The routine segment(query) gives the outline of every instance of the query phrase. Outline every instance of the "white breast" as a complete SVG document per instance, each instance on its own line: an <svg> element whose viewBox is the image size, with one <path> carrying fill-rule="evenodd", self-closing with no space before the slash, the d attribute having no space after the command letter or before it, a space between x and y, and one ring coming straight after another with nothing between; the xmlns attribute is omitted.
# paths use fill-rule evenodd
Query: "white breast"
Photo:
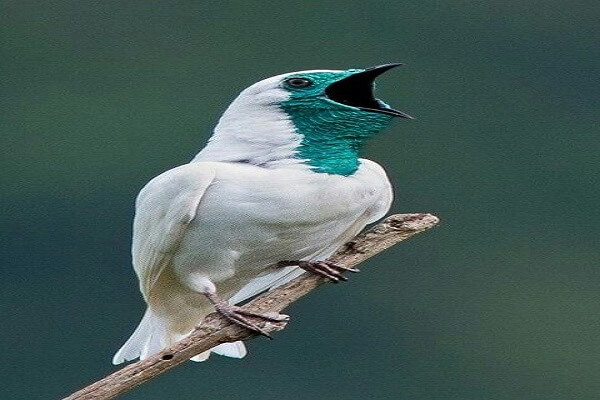
<svg viewBox="0 0 600 400"><path fill-rule="evenodd" d="M249 280L264 272L265 268L281 260L324 258L364 228L366 224L378 219L386 213L391 202L391 188L383 169L371 161L361 160L362 164L358 171L350 177L315 173L294 169L267 169L248 165L228 163L209 163L218 165L215 178L200 202L196 217L190 226L180 247L173 260L173 266L178 276L201 272L230 293L237 291Z"/></svg>

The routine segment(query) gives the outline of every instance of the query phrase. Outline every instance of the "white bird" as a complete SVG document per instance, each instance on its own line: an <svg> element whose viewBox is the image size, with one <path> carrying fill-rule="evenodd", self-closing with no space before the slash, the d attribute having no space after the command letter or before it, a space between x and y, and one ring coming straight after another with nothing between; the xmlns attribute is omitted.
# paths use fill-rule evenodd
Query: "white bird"
<svg viewBox="0 0 600 400"><path fill-rule="evenodd" d="M233 322L264 334L255 324L256 318L279 319L274 317L243 313L235 304L270 288L283 284L307 270L323 275L336 282L345 278L339 273L346 268L321 262L370 223L384 217L392 200L392 189L384 170L376 162L359 158L359 151L366 140L386 127L393 117L412 118L406 114L393 109L373 96L374 78L398 64L388 64L366 69L302 71L275 76L261 81L242 91L221 117L208 143L190 163L172 169L154 178L142 189L137 198L132 247L133 267L139 279L141 292L148 307L137 329L112 359L114 364L137 358L144 359L188 335L210 313L216 310ZM196 362L207 359L211 351L226 356L241 358L247 353L242 342L222 344L193 358Z"/></svg>

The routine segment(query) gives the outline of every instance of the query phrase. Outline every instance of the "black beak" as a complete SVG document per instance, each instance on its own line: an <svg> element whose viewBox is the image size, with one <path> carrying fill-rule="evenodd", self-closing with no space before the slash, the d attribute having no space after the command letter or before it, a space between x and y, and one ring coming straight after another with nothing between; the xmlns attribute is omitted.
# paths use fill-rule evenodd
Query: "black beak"
<svg viewBox="0 0 600 400"><path fill-rule="evenodd" d="M359 74L371 74L373 77L373 79L387 71L396 67L404 65L403 63L388 63L390 64L385 64L367 68L361 73Z"/></svg>
<svg viewBox="0 0 600 400"><path fill-rule="evenodd" d="M365 111L380 113L403 118L414 119L412 116L398 110L392 109L374 97L373 91L374 81L376 77L393 68L402 65L401 63L391 63L368 68L361 72L356 73L338 81L330 85L326 88L325 93L330 99L339 103L355 107Z"/></svg>

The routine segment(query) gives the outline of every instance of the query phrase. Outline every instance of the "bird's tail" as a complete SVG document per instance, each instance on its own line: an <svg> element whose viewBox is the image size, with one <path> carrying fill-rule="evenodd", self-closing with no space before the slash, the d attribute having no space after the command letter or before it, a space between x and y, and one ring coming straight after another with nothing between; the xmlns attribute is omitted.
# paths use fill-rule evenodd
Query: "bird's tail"
<svg viewBox="0 0 600 400"><path fill-rule="evenodd" d="M140 323L132 335L121 348L117 351L112 360L115 365L138 358L142 360L150 356L159 352L165 348L189 335L189 333L185 335L175 334L169 332L167 321L154 313L148 307ZM223 343L192 358L193 361L202 361L207 360L211 352L222 355L235 358L241 358L245 356L247 352L243 343L240 341L231 343Z"/></svg>
<svg viewBox="0 0 600 400"><path fill-rule="evenodd" d="M161 350L168 345L167 340L168 337L166 324L162 319L154 314L149 307L145 313L140 323L131 336L121 348L117 352L114 356L112 361L115 365L120 363L138 358L143 359Z"/></svg>

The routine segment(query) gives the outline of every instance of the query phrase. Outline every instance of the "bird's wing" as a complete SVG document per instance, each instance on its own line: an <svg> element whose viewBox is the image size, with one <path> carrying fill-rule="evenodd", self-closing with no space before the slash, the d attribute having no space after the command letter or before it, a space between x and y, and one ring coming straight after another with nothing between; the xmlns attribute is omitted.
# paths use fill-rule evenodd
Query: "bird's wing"
<svg viewBox="0 0 600 400"><path fill-rule="evenodd" d="M215 177L215 167L210 163L193 163L174 168L158 176L152 180L140 191L136 203L136 214L134 219L132 249L133 265L140 282L140 290L146 299L161 273L170 263L173 255L177 250L191 221L195 218L200 201Z"/></svg>

